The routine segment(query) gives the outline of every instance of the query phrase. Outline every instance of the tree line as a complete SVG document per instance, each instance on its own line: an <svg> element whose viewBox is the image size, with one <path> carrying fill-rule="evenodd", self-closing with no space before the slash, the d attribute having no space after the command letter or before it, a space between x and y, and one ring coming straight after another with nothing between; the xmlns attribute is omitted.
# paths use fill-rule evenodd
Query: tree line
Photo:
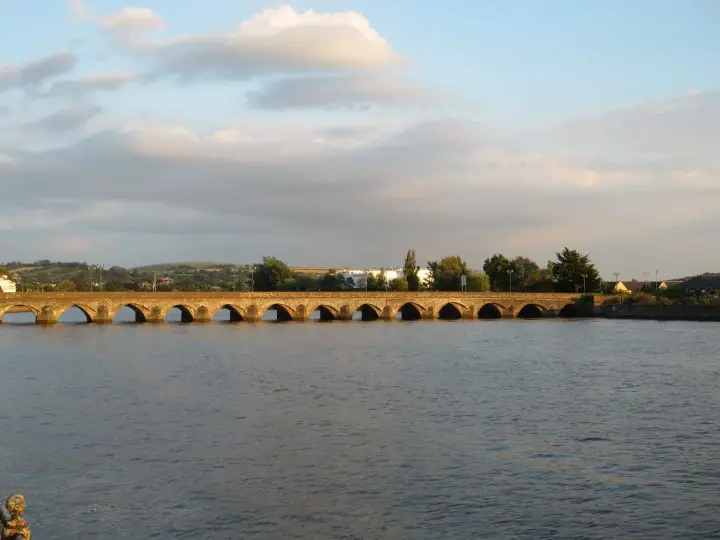
<svg viewBox="0 0 720 540"><path fill-rule="evenodd" d="M481 270L471 269L460 256L454 255L426 262L427 278L421 281L415 249L407 252L403 266L403 276L387 281L385 269L367 276L367 290L418 291L422 290L449 291L461 290L462 276L465 276L467 290L473 292L491 291L560 292L599 292L602 286L602 281L597 270L587 254L566 247L555 254L555 260L550 261L542 268L529 258L521 256L509 258L501 254L495 254L485 260ZM261 263L256 266L254 277L254 289L260 291L338 291L355 289L359 284L334 269L319 277L296 273L284 262L274 257L264 257Z"/></svg>
<svg viewBox="0 0 720 540"><path fill-rule="evenodd" d="M266 256L257 265L214 265L210 268L198 268L187 265L179 265L166 269L162 274L115 266L90 274L92 267L84 263L59 263L64 270L61 278L53 281L55 266L49 261L38 261L35 265L39 270L25 281L25 289L31 289L41 281L46 291L78 291L99 290L114 291L133 290L182 291L334 291L354 290L362 286L370 291L459 291L465 275L467 291L476 292L490 291L501 292L599 292L603 284L594 265L587 254L566 247L555 254L555 258L542 267L528 257L518 256L511 258L501 254L495 254L485 260L482 269L473 269L457 254L426 262L427 277L421 280L415 249L407 250L402 268L404 275L387 281L385 269L368 275L367 284L359 282L337 270L331 270L320 276L297 272L277 257ZM0 274L14 275L12 271L29 266L21 263L7 263L6 268L0 267Z"/></svg>

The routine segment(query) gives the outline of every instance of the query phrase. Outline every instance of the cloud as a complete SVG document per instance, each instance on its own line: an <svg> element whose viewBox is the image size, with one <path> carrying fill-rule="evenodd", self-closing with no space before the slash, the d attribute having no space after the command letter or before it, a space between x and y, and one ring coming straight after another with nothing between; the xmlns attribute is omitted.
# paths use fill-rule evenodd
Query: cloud
<svg viewBox="0 0 720 540"><path fill-rule="evenodd" d="M47 216L47 234L114 239L126 257L160 256L139 246L148 233L157 235L180 257L236 258L226 253L228 235L240 241L247 260L271 253L298 264L386 264L400 258L406 248L416 246L427 259L458 252L478 266L492 251L528 255L542 262L565 244L591 252L607 273L617 270L608 265L619 258L627 265L643 265L653 250L663 250L673 233L679 239L688 231L710 243L719 220L714 212L720 199L720 184L712 171L696 172L695 182L687 182L692 173L682 168L648 170L627 164L613 167L580 158L520 151L500 142L479 124L455 120L414 124L387 134L386 127L286 128L255 130L232 128L204 134L177 127L105 131L62 149L30 153L14 152L12 167L0 168L0 184L18 186L1 204L3 215L20 215L19 205L49 208L48 200L71 196L78 209L99 209L91 214L71 208L55 209ZM112 255L107 242L96 242L96 259ZM720 255L704 249L702 261L720 265ZM19 232L26 226L20 220L12 222ZM626 243L628 229L633 231L633 243ZM669 222L678 229L672 233L664 229Z"/></svg>
<svg viewBox="0 0 720 540"><path fill-rule="evenodd" d="M105 15L101 19L101 26L104 30L113 32L130 33L143 32L155 30L161 30L165 28L165 24L161 17L153 11L147 8L129 7L125 7L121 11Z"/></svg>
<svg viewBox="0 0 720 540"><path fill-rule="evenodd" d="M310 71L334 71L350 69L373 69L396 65L403 59L370 25L366 18L355 12L319 13L309 10L298 14L290 5L274 9L267 9L241 24L234 32L224 35L195 35L164 42L143 42L135 45L155 61L158 75L176 76L184 80L200 77L210 77L228 79L241 79L264 74Z"/></svg>
<svg viewBox="0 0 720 540"><path fill-rule="evenodd" d="M660 156L685 156L696 162L700 160L706 161L711 157L718 161L717 142L720 138L720 91L692 92L672 99L648 102L624 108L612 110L598 116L570 122L559 128L556 133L563 142L588 148L595 148L601 151L613 151Z"/></svg>
<svg viewBox="0 0 720 540"><path fill-rule="evenodd" d="M86 106L73 106L55 112L37 120L24 124L23 129L30 131L65 132L76 129L84 125L87 121L101 113L100 107Z"/></svg>
<svg viewBox="0 0 720 540"><path fill-rule="evenodd" d="M52 97L66 97L77 98L93 92L117 90L136 79L136 75L131 72L122 72L106 75L97 75L89 76L72 80L65 80L54 83L47 92L42 95Z"/></svg>
<svg viewBox="0 0 720 540"><path fill-rule="evenodd" d="M373 105L395 105L411 103L427 102L430 97L429 93L403 79L396 77L373 75L348 75L343 76L314 76L283 79L269 83L260 90L246 95L251 106L259 109L278 110L294 108L328 108L365 109Z"/></svg>
<svg viewBox="0 0 720 540"><path fill-rule="evenodd" d="M48 56L27 62L21 66L4 65L0 65L0 92L16 88L33 87L41 84L52 78L69 73L75 66L76 58L72 53L66 52L61 52Z"/></svg>

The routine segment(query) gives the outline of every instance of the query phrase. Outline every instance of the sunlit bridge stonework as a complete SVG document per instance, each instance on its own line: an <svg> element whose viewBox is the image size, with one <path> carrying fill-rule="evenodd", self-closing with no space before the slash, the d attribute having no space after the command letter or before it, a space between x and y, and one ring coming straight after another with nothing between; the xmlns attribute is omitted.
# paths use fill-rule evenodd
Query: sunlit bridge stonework
<svg viewBox="0 0 720 540"><path fill-rule="evenodd" d="M223 309L230 322L255 322L263 320L263 315L271 311L279 321L302 321L317 319L322 321L379 320L398 320L533 318L565 316L592 316L606 297L595 297L594 303L579 303L580 295L572 294L413 292L303 292L213 293L197 292L153 293L132 292L110 293L97 292L93 293L31 293L0 296L0 322L7 313L33 313L36 324L49 325L57 324L64 313L74 308L79 309L90 323L105 324L114 322L118 312L132 310L135 322L163 323L171 310L180 311L180 322L209 322Z"/></svg>

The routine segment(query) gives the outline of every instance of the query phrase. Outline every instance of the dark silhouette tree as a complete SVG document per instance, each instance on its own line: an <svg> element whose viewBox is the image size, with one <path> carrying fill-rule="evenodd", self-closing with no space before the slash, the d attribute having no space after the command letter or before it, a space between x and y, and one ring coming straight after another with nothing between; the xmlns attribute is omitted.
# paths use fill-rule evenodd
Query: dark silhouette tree
<svg viewBox="0 0 720 540"><path fill-rule="evenodd" d="M561 251L556 253L556 261L549 263L549 267L553 275L557 292L579 292L583 290L583 281L587 292L593 292L600 290L602 283L598 272L595 267L590 261L588 254L582 254L576 250L572 250L566 247Z"/></svg>

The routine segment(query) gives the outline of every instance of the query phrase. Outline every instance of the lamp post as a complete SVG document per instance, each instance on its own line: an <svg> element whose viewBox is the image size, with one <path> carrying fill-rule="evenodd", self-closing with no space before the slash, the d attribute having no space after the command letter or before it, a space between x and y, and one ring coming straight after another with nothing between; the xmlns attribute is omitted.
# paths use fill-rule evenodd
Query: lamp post
<svg viewBox="0 0 720 540"><path fill-rule="evenodd" d="M90 292L94 291L93 290L93 265L91 265L89 266L90 278Z"/></svg>
<svg viewBox="0 0 720 540"><path fill-rule="evenodd" d="M232 270L233 274L233 292L236 292L236 280L237 268L235 267L234 266Z"/></svg>
<svg viewBox="0 0 720 540"><path fill-rule="evenodd" d="M507 271L509 278L509 292L512 293L512 279L513 269L508 269Z"/></svg>
<svg viewBox="0 0 720 540"><path fill-rule="evenodd" d="M388 273L387 268L383 269L383 270L385 278L385 291L387 294L388 290Z"/></svg>
<svg viewBox="0 0 720 540"><path fill-rule="evenodd" d="M658 278L658 273L659 273L657 269L655 271L655 278L656 276L655 283L655 287L657 291L659 287Z"/></svg>
<svg viewBox="0 0 720 540"><path fill-rule="evenodd" d="M254 292L254 264L250 266L251 274L251 292Z"/></svg>
<svg viewBox="0 0 720 540"><path fill-rule="evenodd" d="M583 293L586 293L586 278L587 274L582 274L583 282Z"/></svg>

